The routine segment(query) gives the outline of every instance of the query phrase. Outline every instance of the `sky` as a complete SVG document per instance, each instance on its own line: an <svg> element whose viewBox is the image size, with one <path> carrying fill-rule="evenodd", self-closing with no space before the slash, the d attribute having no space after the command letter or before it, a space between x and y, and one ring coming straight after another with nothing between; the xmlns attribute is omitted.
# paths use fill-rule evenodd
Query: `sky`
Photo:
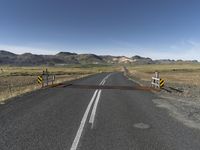
<svg viewBox="0 0 200 150"><path fill-rule="evenodd" d="M55 54L61 51L66 51L80 53L91 53L103 55L121 55L131 57L129 56L139 55L156 59L181 59L188 60L195 59L200 60L200 0L0 0L0 49L10 51L19 54L29 52L36 54Z"/></svg>

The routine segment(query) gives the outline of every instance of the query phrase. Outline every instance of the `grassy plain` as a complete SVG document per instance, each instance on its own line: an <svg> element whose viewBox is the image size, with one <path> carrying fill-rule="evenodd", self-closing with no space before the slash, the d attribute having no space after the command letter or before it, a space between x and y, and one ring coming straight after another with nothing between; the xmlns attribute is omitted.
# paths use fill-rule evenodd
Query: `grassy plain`
<svg viewBox="0 0 200 150"><path fill-rule="evenodd" d="M44 66L34 67L20 67L4 66L0 66L0 102L12 97L28 92L38 89L42 86L37 83L37 76L41 74L43 70L47 68L50 74L56 75L56 83L64 82L67 81L84 77L93 74L103 72L108 72L121 71L122 66L118 65L69 65L65 66L61 66L49 67ZM191 85L200 86L200 64L150 64L148 65L126 65L131 75L141 80L146 81L151 81L151 77L153 76L155 71L160 72L160 77L164 79L166 83L175 83Z"/></svg>
<svg viewBox="0 0 200 150"><path fill-rule="evenodd" d="M155 71L161 72L160 73L160 78L164 79L166 83L176 83L190 85L200 86L200 64L181 63L177 64L179 63L175 64L162 64L136 65L128 65L127 67L131 75L132 75L140 79L140 80L149 81L150 81L152 76L153 76Z"/></svg>
<svg viewBox="0 0 200 150"><path fill-rule="evenodd" d="M44 70L48 69L49 73L55 75L56 77L56 83L64 82L67 81L84 77L93 74L103 72L119 71L120 67L119 66L103 65L68 65L66 66L62 66L48 67L44 66L36 67L18 67L4 66L0 66L0 101L3 101L9 98L28 92L38 89L42 86L37 83L37 76L41 74L43 70Z"/></svg>

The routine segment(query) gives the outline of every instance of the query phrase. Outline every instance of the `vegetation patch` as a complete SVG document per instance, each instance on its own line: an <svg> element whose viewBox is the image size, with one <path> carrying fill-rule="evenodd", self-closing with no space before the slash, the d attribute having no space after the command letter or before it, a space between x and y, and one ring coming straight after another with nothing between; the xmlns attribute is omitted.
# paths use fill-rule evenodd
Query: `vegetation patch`
<svg viewBox="0 0 200 150"><path fill-rule="evenodd" d="M3 101L9 98L28 92L38 89L42 86L37 83L37 76L42 74L43 70L47 70L45 69L47 68L50 74L56 75L56 79L55 83L59 83L76 79L84 77L89 75L98 73L103 72L111 72L118 71L120 70L120 66L107 65L97 65L91 64L93 65L86 64L88 65L72 65L60 66L48 67L44 66L38 67L17 67L5 66L1 66L0 79L0 101Z"/></svg>

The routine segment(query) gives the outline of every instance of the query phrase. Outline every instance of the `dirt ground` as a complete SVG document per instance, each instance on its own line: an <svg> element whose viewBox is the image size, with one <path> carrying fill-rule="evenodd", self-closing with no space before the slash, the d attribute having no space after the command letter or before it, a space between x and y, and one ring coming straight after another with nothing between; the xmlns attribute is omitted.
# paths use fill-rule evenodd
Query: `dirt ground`
<svg viewBox="0 0 200 150"><path fill-rule="evenodd" d="M159 98L153 100L156 106L162 109L166 109L168 111L169 115L173 117L184 124L185 125L191 128L200 129L200 86L199 82L200 82L199 70L194 71L194 69L191 73L193 74L192 79L189 72L182 73L184 72L164 72L162 73L162 77L167 81L165 84L165 88L170 87L171 87L175 88L183 92L178 92L172 89L170 93L165 90L161 90L160 92L155 92L155 93L158 97ZM136 70L127 72L126 74L129 79L137 82L142 86L151 86L151 75L153 75L153 73L146 73L143 71L140 72Z"/></svg>

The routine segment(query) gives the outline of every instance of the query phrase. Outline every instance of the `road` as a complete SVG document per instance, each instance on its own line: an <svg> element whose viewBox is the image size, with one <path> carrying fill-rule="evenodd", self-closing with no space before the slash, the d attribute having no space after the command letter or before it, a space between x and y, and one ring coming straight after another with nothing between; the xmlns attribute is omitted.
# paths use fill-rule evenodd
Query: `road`
<svg viewBox="0 0 200 150"><path fill-rule="evenodd" d="M43 89L17 97L5 104L0 106L0 150L200 150L200 131L195 129L189 128L170 116L167 110L158 107L151 101L158 97L152 92L137 90L105 89L93 89L81 88L70 86L59 86L59 87ZM120 73L102 73L74 81L73 84L82 85L93 85L132 86L138 86L137 84L129 80Z"/></svg>

